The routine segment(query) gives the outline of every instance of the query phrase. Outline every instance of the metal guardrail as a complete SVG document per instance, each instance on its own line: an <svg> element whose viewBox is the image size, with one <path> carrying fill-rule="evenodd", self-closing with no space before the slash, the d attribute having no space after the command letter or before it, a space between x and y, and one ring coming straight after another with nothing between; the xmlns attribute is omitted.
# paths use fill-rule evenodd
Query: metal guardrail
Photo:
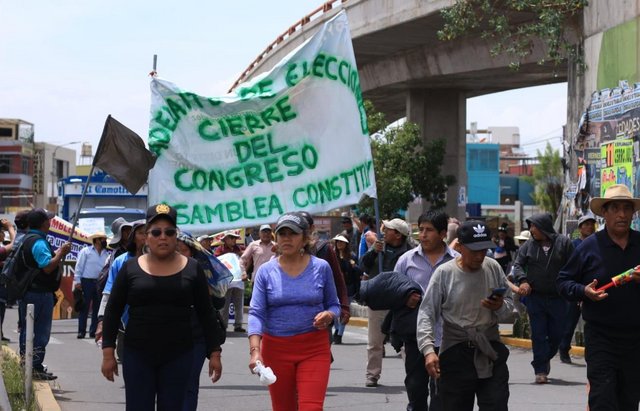
<svg viewBox="0 0 640 411"><path fill-rule="evenodd" d="M277 47L281 43L287 38L293 35L297 31L301 29L319 15L321 15L332 10L333 8L333 4L337 2L345 3L349 0L329 0L313 11L305 16L287 29L285 32L280 35L263 50L249 65L242 73L227 92L233 91L239 84L243 82L260 61L261 61Z"/></svg>

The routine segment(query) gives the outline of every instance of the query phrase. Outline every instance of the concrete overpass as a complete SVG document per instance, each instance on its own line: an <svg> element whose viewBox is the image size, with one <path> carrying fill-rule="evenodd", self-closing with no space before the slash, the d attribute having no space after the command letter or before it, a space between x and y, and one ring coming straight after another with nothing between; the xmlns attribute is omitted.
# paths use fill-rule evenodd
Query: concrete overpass
<svg viewBox="0 0 640 411"><path fill-rule="evenodd" d="M459 187L467 184L465 164L466 128L466 98L511 89L567 81L567 69L537 64L543 55L541 44L535 44L532 52L523 63L518 72L509 69L510 59L504 56L490 57L490 41L471 36L467 38L450 42L443 42L437 39L437 31L444 26L439 10L453 4L454 0L336 0L328 2L295 24L269 46L243 74L244 80L270 69L289 52L315 33L315 29L343 9L347 12L364 97L373 101L377 109L384 112L391 121L404 117L421 126L424 140L443 138L447 139L447 146L444 171L455 174L459 183L449 189L448 198L457 199ZM455 201L450 201L447 210L450 215L464 216L464 210L459 209ZM532 17L524 13L516 17L522 22Z"/></svg>

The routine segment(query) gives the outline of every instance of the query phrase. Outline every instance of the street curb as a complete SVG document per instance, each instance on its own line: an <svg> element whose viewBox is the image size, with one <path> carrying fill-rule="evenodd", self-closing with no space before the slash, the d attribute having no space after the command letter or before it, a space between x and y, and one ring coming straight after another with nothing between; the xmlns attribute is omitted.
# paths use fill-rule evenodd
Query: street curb
<svg viewBox="0 0 640 411"><path fill-rule="evenodd" d="M51 387L48 382L38 381L33 381L33 389L36 408L40 411L62 411L56 400L53 394ZM2 347L3 352L19 360L18 354L8 346L4 345Z"/></svg>
<svg viewBox="0 0 640 411"><path fill-rule="evenodd" d="M501 331L501 341L506 345L527 349L531 349L532 345L531 340L527 339L517 338L509 334L503 334ZM368 327L368 319L361 317L351 317L348 324L349 325L360 327ZM570 353L571 355L584 357L584 347L572 346Z"/></svg>

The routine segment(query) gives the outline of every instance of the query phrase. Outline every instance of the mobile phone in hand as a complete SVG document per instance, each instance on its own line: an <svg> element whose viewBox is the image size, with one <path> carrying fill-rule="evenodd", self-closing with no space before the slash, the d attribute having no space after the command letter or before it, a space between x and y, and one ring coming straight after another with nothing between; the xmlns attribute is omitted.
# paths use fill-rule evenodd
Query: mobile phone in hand
<svg viewBox="0 0 640 411"><path fill-rule="evenodd" d="M498 288L494 288L491 290L491 294L486 298L493 300L497 298L496 297L500 296L504 296L507 290L508 289L504 287L500 287Z"/></svg>

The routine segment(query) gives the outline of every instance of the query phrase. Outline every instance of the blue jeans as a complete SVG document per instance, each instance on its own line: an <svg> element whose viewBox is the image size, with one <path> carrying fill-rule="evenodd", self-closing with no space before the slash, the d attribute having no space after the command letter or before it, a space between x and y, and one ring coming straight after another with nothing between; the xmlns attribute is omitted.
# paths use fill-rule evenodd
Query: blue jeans
<svg viewBox="0 0 640 411"><path fill-rule="evenodd" d="M125 345L123 363L123 376L125 383L126 411L155 411L157 398L157 411L170 411L181 410L183 406L193 362L193 349L167 355L151 353L147 350L136 349Z"/></svg>
<svg viewBox="0 0 640 411"><path fill-rule="evenodd" d="M567 301L558 296L545 296L533 293L526 298L526 305L530 322L533 357L532 365L534 369L535 374L548 374L550 369L550 361L556 354L564 331L568 306Z"/></svg>
<svg viewBox="0 0 640 411"><path fill-rule="evenodd" d="M182 410L185 411L193 411L197 410L199 387L199 380L203 365L206 358L206 346L204 341L194 341L192 364L184 404Z"/></svg>
<svg viewBox="0 0 640 411"><path fill-rule="evenodd" d="M90 335L95 335L98 319L98 313L101 297L97 292L97 280L81 278L81 283L85 305L79 314L78 331L79 334L85 335L89 311L89 307L91 304L91 316Z"/></svg>
<svg viewBox="0 0 640 411"><path fill-rule="evenodd" d="M24 357L26 349L26 308L28 304L34 304L34 325L33 348L33 368L37 370L42 370L47 345L50 339L54 301L54 297L52 292L39 292L27 291L20 302L20 317L19 321L22 325L20 332L19 344L21 357Z"/></svg>

